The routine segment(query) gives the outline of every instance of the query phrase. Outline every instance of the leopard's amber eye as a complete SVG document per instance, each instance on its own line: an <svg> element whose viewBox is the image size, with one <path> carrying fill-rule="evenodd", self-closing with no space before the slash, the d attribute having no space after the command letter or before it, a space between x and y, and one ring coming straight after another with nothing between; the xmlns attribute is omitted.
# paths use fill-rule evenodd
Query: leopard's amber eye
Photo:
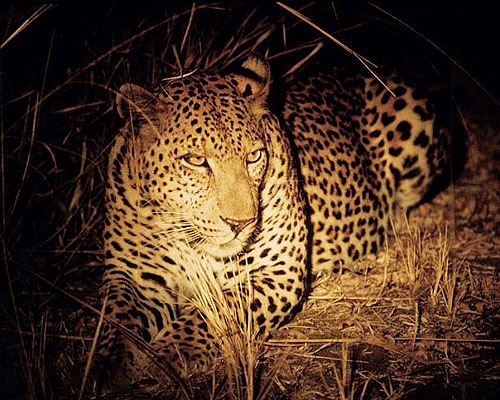
<svg viewBox="0 0 500 400"><path fill-rule="evenodd" d="M203 156L191 154L184 156L183 159L186 163L192 166L198 167L205 166L206 164L206 158Z"/></svg>
<svg viewBox="0 0 500 400"><path fill-rule="evenodd" d="M252 164L250 163L255 163L260 160L264 152L264 150L262 149L258 149L248 153L247 158L247 163Z"/></svg>

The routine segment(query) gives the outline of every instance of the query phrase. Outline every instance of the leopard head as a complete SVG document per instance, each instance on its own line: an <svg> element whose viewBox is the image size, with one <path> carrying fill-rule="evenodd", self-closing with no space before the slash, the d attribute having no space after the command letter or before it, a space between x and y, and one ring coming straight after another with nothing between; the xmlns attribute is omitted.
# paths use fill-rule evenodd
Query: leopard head
<svg viewBox="0 0 500 400"><path fill-rule="evenodd" d="M269 65L260 58L250 57L236 73L225 75L202 75L190 76L166 82L154 93L133 84L126 84L121 87L117 99L118 113L127 121L123 133L128 137L131 171L129 178L136 183L140 195L142 207L150 207L155 217L155 224L158 229L169 233L174 240L180 240L201 251L218 258L234 256L244 250L251 241L260 219L261 190L268 166L269 149L262 121L263 116L267 114L266 102L269 91Z"/></svg>

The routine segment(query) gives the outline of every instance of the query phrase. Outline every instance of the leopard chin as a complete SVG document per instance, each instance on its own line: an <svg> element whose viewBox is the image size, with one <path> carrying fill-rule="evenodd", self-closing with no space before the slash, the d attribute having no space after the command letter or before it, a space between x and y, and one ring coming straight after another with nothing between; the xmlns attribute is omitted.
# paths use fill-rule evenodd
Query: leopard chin
<svg viewBox="0 0 500 400"><path fill-rule="evenodd" d="M247 242L235 237L235 238L225 243L221 244L217 244L206 242L198 246L199 250L217 259L223 259L227 258L234 257L243 252L244 248L247 246Z"/></svg>

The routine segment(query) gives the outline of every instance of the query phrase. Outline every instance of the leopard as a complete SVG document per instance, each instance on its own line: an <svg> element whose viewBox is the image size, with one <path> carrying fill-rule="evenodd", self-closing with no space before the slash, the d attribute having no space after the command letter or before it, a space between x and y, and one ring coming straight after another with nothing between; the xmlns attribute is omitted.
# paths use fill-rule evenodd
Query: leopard
<svg viewBox="0 0 500 400"><path fill-rule="evenodd" d="M105 265L102 290L105 323L97 351L109 371L106 379L129 383L152 371L154 364L144 346L182 375L209 368L218 353L218 345L203 312L189 301L197 291L188 275L208 273L226 295L231 308L235 290L243 296L258 334L265 335L291 320L304 305L314 276L376 254L386 241L393 220L420 203L446 167L448 134L440 125L431 102L417 87L406 83L396 74L380 77L340 68L297 73L285 79L282 106L271 105L271 75L269 62L259 55L251 55L228 74L202 72L162 81L153 91L131 83L122 84L116 95L117 112L124 122L110 149L106 185L104 241Z"/></svg>

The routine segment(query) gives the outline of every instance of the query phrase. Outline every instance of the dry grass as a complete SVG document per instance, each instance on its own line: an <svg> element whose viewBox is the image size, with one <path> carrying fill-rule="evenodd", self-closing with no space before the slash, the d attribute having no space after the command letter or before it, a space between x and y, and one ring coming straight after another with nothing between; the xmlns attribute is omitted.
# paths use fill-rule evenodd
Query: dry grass
<svg viewBox="0 0 500 400"><path fill-rule="evenodd" d="M100 248L104 161L118 124L112 109L114 88L129 80L150 88L166 77L175 77L205 69L224 71L254 49L269 56L275 77L291 73L327 51L336 52L306 22L335 39L344 37L374 22L380 23L380 15L394 17L375 6L377 15L330 29L328 23L343 17L342 8L326 8L314 3L293 4L294 16L276 5L261 9L204 2L166 11L154 10L123 21L109 9L97 9L91 19L82 6L79 13L68 15L66 6L14 7L4 16L5 26L0 46L2 60L0 145L2 258L4 275L0 307L4 321L0 326L0 398L92 398L92 387L86 380L100 323L97 290L103 261ZM209 377L172 378L179 387L178 398L241 399L339 399L495 398L499 391L500 374L499 347L500 183L498 110L484 102L458 110L469 139L471 157L459 182L414 212L376 260L364 260L350 270L328 277L320 277L313 283L314 291L301 314L267 341L255 336L245 299L233 293L240 306L227 308L226 294L210 276L195 277L199 290L192 304L202 309L222 349L218 367ZM477 100L484 94L465 84L469 96ZM160 390L148 396L174 398L172 391ZM65 18L83 33L79 37L63 22ZM95 21L90 32L78 19ZM60 49L76 49L82 44L82 50L62 54ZM121 398L137 398L137 394L124 394ZM463 69L454 58L449 63ZM416 30L398 18L408 30ZM279 4L290 11L292 4Z"/></svg>
<svg viewBox="0 0 500 400"><path fill-rule="evenodd" d="M258 338L251 311L249 307L251 302L242 294L246 292L245 287L251 287L249 272L242 271L241 275L247 278L228 289L223 289L205 264L209 261L197 260L201 267L195 271L187 271L187 278L194 289L193 297L187 300L196 310L200 310L215 340L220 351L219 367L213 370L210 382L209 398L214 400L224 398L238 400L263 400L272 386L273 379L280 370L285 360L286 353L282 354L270 363L265 361L262 339ZM263 364L266 364L264 376L259 376L263 369Z"/></svg>

